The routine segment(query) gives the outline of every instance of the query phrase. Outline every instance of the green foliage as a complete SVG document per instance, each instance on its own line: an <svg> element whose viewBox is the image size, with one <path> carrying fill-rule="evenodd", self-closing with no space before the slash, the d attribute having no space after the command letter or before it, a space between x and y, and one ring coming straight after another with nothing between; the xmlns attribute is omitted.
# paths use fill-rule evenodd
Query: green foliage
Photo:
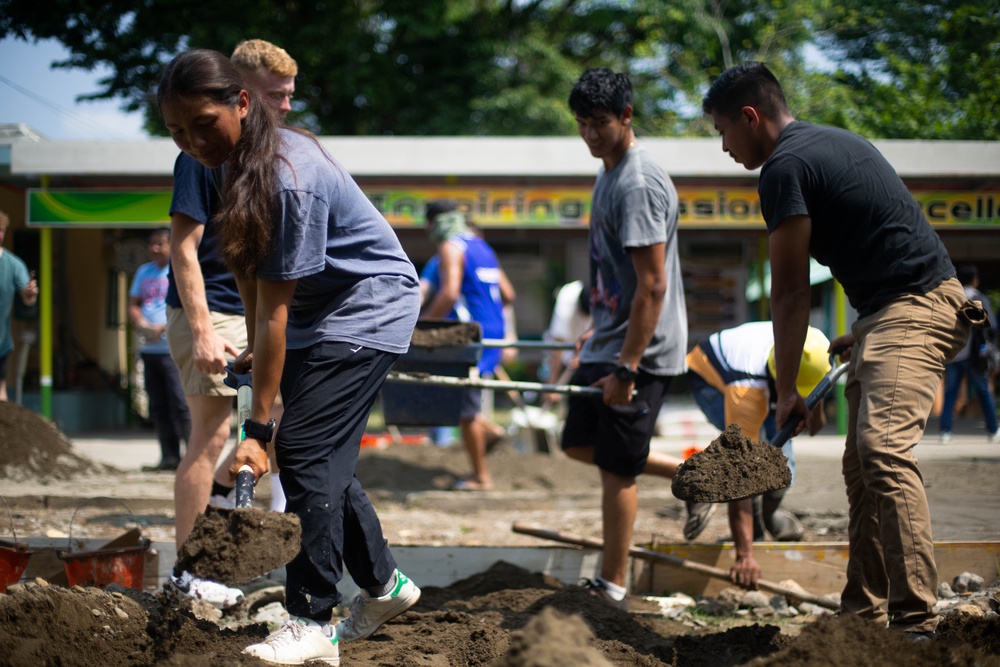
<svg viewBox="0 0 1000 667"><path fill-rule="evenodd" d="M263 38L285 47L300 64L290 122L330 135L562 135L576 131L565 102L573 82L587 67L606 66L629 73L636 90L635 111L639 133L649 136L710 136L714 131L700 112L700 98L723 69L750 58L767 62L783 82L793 113L806 120L845 127L873 137L997 139L1000 134L1000 45L1000 13L995 2L975 4L970 0L800 0L353 0L259 0L200 2L185 0L0 0L0 37L56 38L70 50L71 58L54 66L89 69L106 64L113 71L87 99L119 99L126 110L145 110L150 132L163 134L158 112L148 103L163 64L186 47L207 47L227 53L243 38ZM836 66L822 72L804 56L806 44L821 44Z"/></svg>
<svg viewBox="0 0 1000 667"><path fill-rule="evenodd" d="M968 0L846 0L837 6L826 34L832 47L842 52L838 78L852 89L857 102L852 118L868 136L894 138L1000 140L1000 6L995 2L975 3Z"/></svg>

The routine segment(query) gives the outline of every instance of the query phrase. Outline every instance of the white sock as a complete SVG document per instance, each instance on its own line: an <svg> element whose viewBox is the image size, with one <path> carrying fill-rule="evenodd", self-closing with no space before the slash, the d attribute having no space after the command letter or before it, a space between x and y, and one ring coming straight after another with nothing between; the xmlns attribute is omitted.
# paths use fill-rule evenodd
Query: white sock
<svg viewBox="0 0 1000 667"><path fill-rule="evenodd" d="M619 601L624 599L626 594L626 589L623 587L608 581L604 578L598 577L597 580L606 590L609 596L614 600Z"/></svg>
<svg viewBox="0 0 1000 667"><path fill-rule="evenodd" d="M298 617L290 615L290 619L304 625L320 628L328 637L332 637L336 633L333 625L329 623L321 623L318 621L305 617Z"/></svg>
<svg viewBox="0 0 1000 667"><path fill-rule="evenodd" d="M275 474L270 474L271 484L271 497L270 512L284 512L286 507L286 498L281 484L279 475Z"/></svg>

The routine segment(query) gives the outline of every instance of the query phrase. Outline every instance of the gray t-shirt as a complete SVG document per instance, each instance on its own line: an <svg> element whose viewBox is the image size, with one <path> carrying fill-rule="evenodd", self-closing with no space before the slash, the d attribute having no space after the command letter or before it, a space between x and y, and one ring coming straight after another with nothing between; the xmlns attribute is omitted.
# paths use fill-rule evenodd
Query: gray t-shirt
<svg viewBox="0 0 1000 667"><path fill-rule="evenodd" d="M678 199L675 187L665 170L639 145L629 150L611 172L599 171L592 198L590 224L591 309L595 331L581 351L581 363L617 363L625 337L638 279L628 249L665 243L666 294L656 329L639 365L642 370L660 376L678 375L684 373L687 348L687 318L677 245Z"/></svg>
<svg viewBox="0 0 1000 667"><path fill-rule="evenodd" d="M387 221L370 202L346 170L323 151L313 138L288 130L281 130L284 160L280 161L273 248L258 265L258 280L298 280L287 327L287 348L304 348L322 341L348 342L391 353L406 353L417 318L420 300L417 273Z"/></svg>

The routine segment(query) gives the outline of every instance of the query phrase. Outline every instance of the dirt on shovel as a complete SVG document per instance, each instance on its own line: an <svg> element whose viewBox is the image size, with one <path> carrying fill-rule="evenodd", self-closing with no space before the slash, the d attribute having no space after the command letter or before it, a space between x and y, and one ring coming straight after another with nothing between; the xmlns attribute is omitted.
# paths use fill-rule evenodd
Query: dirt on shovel
<svg viewBox="0 0 1000 667"><path fill-rule="evenodd" d="M693 455L681 465L672 481L672 491L675 497L688 502L723 502L751 497L770 491L788 487L791 483L791 475L786 458L778 447L752 440L744 435L736 423L730 425L704 450Z"/></svg>
<svg viewBox="0 0 1000 667"><path fill-rule="evenodd" d="M301 550L301 526L299 517L293 514L263 511L258 509L225 509L210 507L205 513L197 517L193 530L178 552L178 568L190 572L196 576L220 582L230 586L242 585L281 567L293 559Z"/></svg>

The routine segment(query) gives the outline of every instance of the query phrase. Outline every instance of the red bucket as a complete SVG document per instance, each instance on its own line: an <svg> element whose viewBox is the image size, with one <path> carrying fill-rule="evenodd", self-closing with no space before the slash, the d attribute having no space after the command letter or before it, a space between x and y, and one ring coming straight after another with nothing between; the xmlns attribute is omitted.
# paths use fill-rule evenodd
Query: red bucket
<svg viewBox="0 0 1000 667"><path fill-rule="evenodd" d="M0 543L0 593L6 592L8 586L17 583L20 579L26 567L29 558L32 552L27 549L27 545L15 542L16 543Z"/></svg>
<svg viewBox="0 0 1000 667"><path fill-rule="evenodd" d="M146 556L149 546L148 542L137 546L65 554L61 553L57 555L63 561L69 585L92 586L102 587L114 583L127 587L142 590L144 585L144 569Z"/></svg>
<svg viewBox="0 0 1000 667"><path fill-rule="evenodd" d="M58 558L63 561L69 585L104 587L112 583L141 590L144 588L144 572L146 555L152 542L146 538L140 538L137 542L125 546L87 551L67 552L57 552ZM69 537L69 545L73 544L73 526L77 512L86 504L99 500L111 501L120 505L130 514L135 522L135 517L125 504L116 499L105 497L96 497L85 500L77 506L70 520Z"/></svg>

